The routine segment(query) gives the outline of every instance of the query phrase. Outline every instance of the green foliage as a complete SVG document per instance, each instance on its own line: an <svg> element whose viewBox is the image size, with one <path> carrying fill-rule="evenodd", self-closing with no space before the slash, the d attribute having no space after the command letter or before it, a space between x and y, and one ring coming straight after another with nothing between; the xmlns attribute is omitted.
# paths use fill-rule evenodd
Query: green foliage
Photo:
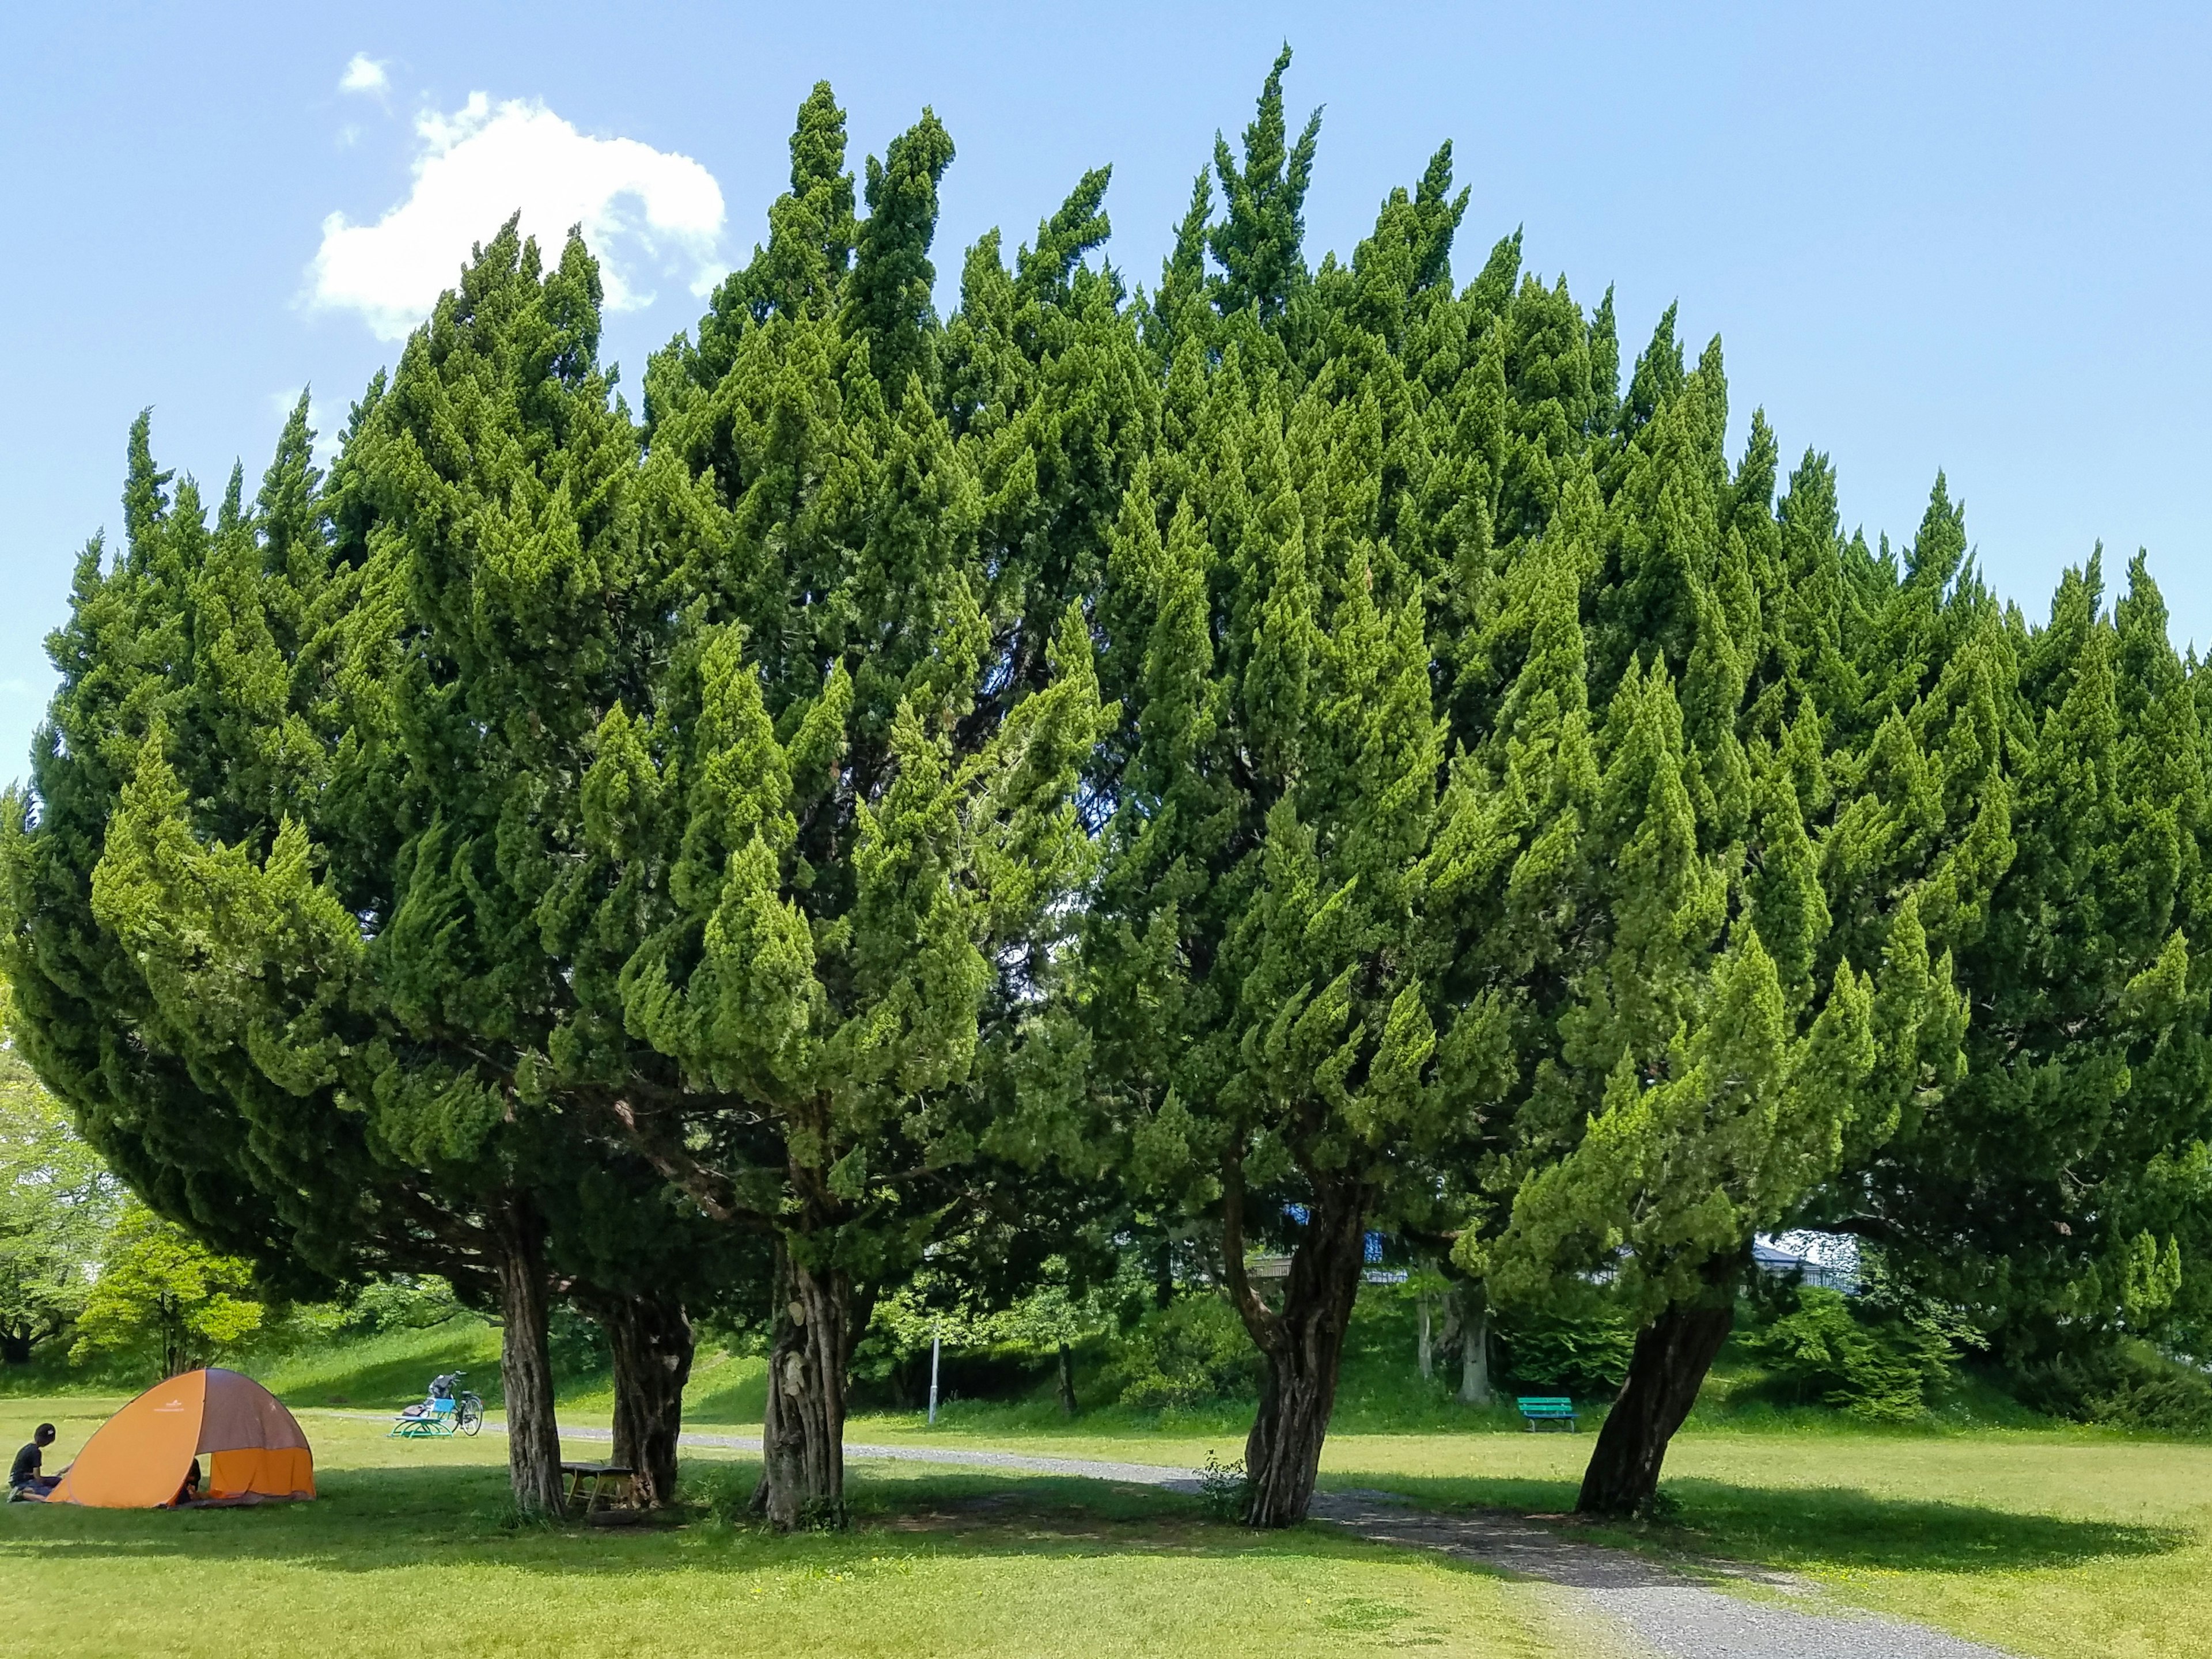
<svg viewBox="0 0 2212 1659"><path fill-rule="evenodd" d="M1321 122L1320 111L1313 112L1297 142L1287 146L1281 82L1292 55L1285 45L1264 82L1255 118L1243 134L1242 166L1225 141L1217 134L1214 162L1224 198L1224 216L1208 236L1208 248L1224 271L1217 303L1225 313L1254 307L1261 323L1280 319L1308 276L1304 259L1304 201L1308 190Z"/></svg>
<svg viewBox="0 0 2212 1659"><path fill-rule="evenodd" d="M254 1296L252 1267L240 1259L218 1256L136 1201L126 1204L105 1245L98 1276L78 1317L71 1358L77 1363L103 1355L122 1356L153 1372L152 1381L209 1364L223 1356L261 1328L265 1310Z"/></svg>
<svg viewBox="0 0 2212 1659"><path fill-rule="evenodd" d="M2025 1401L2053 1415L2161 1434L2212 1435L2212 1382L2198 1367L2177 1361L2140 1339L2123 1340L2030 1362L2011 1372L2011 1385Z"/></svg>
<svg viewBox="0 0 2212 1659"><path fill-rule="evenodd" d="M1211 1518L1225 1524L1241 1518L1245 1501L1247 1480L1242 1460L1223 1464L1211 1450L1198 1473L1200 1500L1202 1507Z"/></svg>
<svg viewBox="0 0 2212 1659"><path fill-rule="evenodd" d="M1165 1307L1149 1310L1118 1343L1100 1378L1102 1390L1126 1408L1147 1412L1252 1398L1257 1386L1259 1358L1237 1315L1217 1292L1195 1291L1183 1294Z"/></svg>
<svg viewBox="0 0 2212 1659"><path fill-rule="evenodd" d="M301 402L254 492L240 471L214 506L131 429L119 543L88 546L52 651L61 690L0 836L0 956L12 981L7 1104L0 1323L48 1332L73 1311L98 1182L19 1073L27 1065L148 1208L300 1299L440 1275L471 1306L517 1272L593 1297L675 1295L798 1341L769 1270L826 1286L871 1365L899 1364L948 1321L963 1347L1025 1354L1105 1340L1106 1308L1066 1263L1104 1237L1181 1237L1231 1290L1146 1315L1114 1374L1127 1400L1211 1400L1248 1385L1232 1315L1301 1401L1328 1399L1369 1226L1394 1230L1481 1285L1525 1380L1591 1393L1618 1372L1622 1331L1561 1301L1600 1273L1639 1321L1731 1304L1756 1233L1802 1222L1875 1237L1913 1291L1967 1316L2014 1367L2212 1328L2212 890L2203 666L2176 653L2143 560L2108 605L2100 555L2066 574L2040 626L1988 590L1942 477L1907 545L1844 534L1833 467L1810 449L1793 470L1761 412L1734 459L1720 343L1691 356L1668 310L1622 383L1618 319L1528 271L1515 231L1461 285L1450 259L1467 203L1447 145L1384 200L1351 256L1310 261L1303 234L1320 125L1287 121L1283 50L1237 145L1218 140L1153 292L1132 296L1106 260L1108 168L1088 170L1010 258L996 229L966 252L951 314L937 310L935 231L954 143L928 110L855 178L830 87L801 104L766 243L644 372L641 425L599 361L601 276L580 238L546 250L501 227L354 410L325 475ZM1809 1297L1758 1340L1797 1388L1883 1413L1923 1395L1940 1346L1919 1319ZM1290 1251L1280 1291L1247 1278L1249 1253Z"/></svg>
<svg viewBox="0 0 2212 1659"><path fill-rule="evenodd" d="M1003 1305L990 1306L974 1293L978 1287L933 1262L874 1304L868 1334L855 1353L856 1373L879 1376L891 1366L927 1352L935 1340L953 1351L1027 1361L1055 1358L1060 1346L1088 1344L1115 1329L1118 1307L1132 1286L1121 1281L1078 1289L1064 1257L1053 1256L1040 1264L1033 1286Z"/></svg>
<svg viewBox="0 0 2212 1659"><path fill-rule="evenodd" d="M2065 574L2042 629L1984 599L1956 620L1930 598L1929 585L1958 569L1965 542L1960 516L1940 489L1912 550L1897 608L1921 605L1896 625L1917 630L1914 653L1952 649L1948 664L1929 663L1919 714L1932 763L1924 788L1954 795L1957 775L2006 772L1984 841L2003 836L2014 855L1930 914L1955 939L1960 971L1977 999L1963 1079L1944 1111L1911 1122L1911 1152L1882 1166L1863 1203L1893 1229L1914 1274L1973 1315L2014 1366L2080 1348L2085 1336L2154 1334L2197 1317L2209 1289L2190 1263L2203 1259L2203 1157L2212 1068L2212 984L2191 946L2206 933L2204 759L2198 705L2204 683L2169 643L2163 602L2140 556L2130 565L2127 591L2106 611L2101 555ZM1954 591L1979 592L1969 573Z"/></svg>
<svg viewBox="0 0 2212 1659"><path fill-rule="evenodd" d="M1798 1401L1814 1401L1869 1419L1900 1421L1917 1418L1954 1378L1956 1332L1932 1310L1868 1305L1832 1289L1808 1285L1796 1291L1794 1308L1744 1339L1745 1349L1764 1362L1786 1393Z"/></svg>
<svg viewBox="0 0 2212 1659"><path fill-rule="evenodd" d="M1543 1307L1511 1309L1498 1316L1496 1335L1502 1355L1502 1374L1527 1391L1561 1394L1586 1402L1609 1400L1626 1376L1636 1334L1633 1315L1614 1300L1595 1294L1555 1294Z"/></svg>
<svg viewBox="0 0 2212 1659"><path fill-rule="evenodd" d="M64 1334L83 1309L107 1232L119 1207L119 1187L92 1150L75 1134L60 1104L46 1093L13 1043L7 983L0 978L0 1352L8 1364L28 1364L35 1347Z"/></svg>
<svg viewBox="0 0 2212 1659"><path fill-rule="evenodd" d="M605 1376L612 1364L605 1334L599 1323L569 1304L561 1304L553 1308L549 1318L548 1340L549 1357L556 1379Z"/></svg>
<svg viewBox="0 0 2212 1659"><path fill-rule="evenodd" d="M459 1316L463 1311L448 1282L434 1275L396 1276L375 1280L362 1287L343 1309L343 1329L365 1334L429 1329Z"/></svg>

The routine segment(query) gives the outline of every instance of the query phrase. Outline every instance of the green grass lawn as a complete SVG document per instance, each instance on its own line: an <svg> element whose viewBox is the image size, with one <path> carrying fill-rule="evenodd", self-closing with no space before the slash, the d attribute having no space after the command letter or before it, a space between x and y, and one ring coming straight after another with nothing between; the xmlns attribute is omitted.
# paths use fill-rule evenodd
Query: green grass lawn
<svg viewBox="0 0 2212 1659"><path fill-rule="evenodd" d="M514 1529L506 1525L501 1441L406 1443L319 1408L384 1409L415 1395L433 1370L468 1368L495 1400L495 1334L472 1321L262 1367L264 1378L306 1416L328 1496L297 1510L134 1516L8 1508L0 1537L0 1598L35 1610L26 1633L62 1651L272 1652L346 1629L347 1653L520 1651L572 1637L615 1653L660 1646L655 1623L677 1619L730 1650L824 1653L1049 1653L1079 1627L1088 1652L1340 1651L1357 1640L1480 1655L1591 1652L1586 1633L1563 1632L1547 1593L1308 1531L1263 1540L1205 1523L1188 1498L1084 1482L1041 1482L884 1462L854 1465L860 1528L848 1538L770 1539L730 1518L751 1477L745 1453L687 1456L695 1508L682 1528L641 1535ZM1770 1565L1807 1574L1840 1600L1923 1620L2046 1659L2179 1659L2212 1650L2212 1445L2062 1426L1863 1429L1826 1413L1701 1411L1668 1461L1672 1522L1600 1534L1625 1547ZM1518 1432L1509 1406L1486 1415L1419 1401L1400 1410L1349 1409L1324 1454L1323 1485L1396 1490L1428 1505L1567 1510L1592 1437ZM1137 1415L1107 1409L1068 1420L1045 1401L952 1403L933 1430L917 1412L861 1414L848 1425L853 1442L996 1447L1188 1467L1240 1454L1249 1407ZM759 1431L761 1361L702 1354L687 1398L687 1426L749 1438ZM70 1396L3 1401L11 1428L55 1417L67 1455L116 1401ZM583 1378L563 1390L563 1422L604 1425L611 1403L603 1380Z"/></svg>
<svg viewBox="0 0 2212 1659"><path fill-rule="evenodd" d="M776 1538L727 1518L750 1488L753 1468L744 1457L694 1456L686 1469L694 1501L684 1525L618 1530L511 1525L504 1501L503 1441L387 1441L376 1425L310 1411L301 1419L316 1446L322 1498L313 1504L182 1513L90 1511L15 1504L0 1510L0 1593L17 1647L57 1654L480 1656L570 1650L610 1655L708 1651L740 1655L1317 1655L1407 1645L1474 1659L1560 1659L1592 1651L1547 1591L1310 1530L1264 1538L1206 1522L1188 1498L1087 1482L1021 1482L876 1463L854 1469L859 1525L847 1535ZM10 1411L58 1421L60 1456L71 1455L113 1401L13 1400Z"/></svg>
<svg viewBox="0 0 2212 1659"><path fill-rule="evenodd" d="M1668 1525L1601 1530L1605 1540L1655 1551L1766 1565L1806 1574L1840 1600L1929 1623L2026 1655L2057 1659L2196 1659L2212 1650L2212 1447L2076 1428L1890 1431L1835 1425L1689 1430L1674 1442L1663 1488L1680 1508ZM1546 1513L1571 1510L1592 1436L1482 1431L1454 1434L1334 1433L1324 1449L1322 1486L1394 1490L1437 1509L1474 1504ZM1020 1445L1046 1454L1195 1465L1209 1452L1235 1456L1241 1436L1183 1426L1161 1431L983 1433L956 1423L931 1432L901 1417L854 1423L855 1440Z"/></svg>

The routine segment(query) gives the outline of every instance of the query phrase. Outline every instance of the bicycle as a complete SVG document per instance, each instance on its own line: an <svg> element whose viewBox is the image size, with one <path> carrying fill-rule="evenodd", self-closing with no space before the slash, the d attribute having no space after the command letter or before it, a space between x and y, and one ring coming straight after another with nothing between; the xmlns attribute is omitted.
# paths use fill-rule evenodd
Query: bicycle
<svg viewBox="0 0 2212 1659"><path fill-rule="evenodd" d="M404 1407L388 1432L388 1437L446 1437L459 1433L473 1437L482 1430L484 1409L481 1395L460 1387L467 1373L441 1373L432 1380L425 1399Z"/></svg>

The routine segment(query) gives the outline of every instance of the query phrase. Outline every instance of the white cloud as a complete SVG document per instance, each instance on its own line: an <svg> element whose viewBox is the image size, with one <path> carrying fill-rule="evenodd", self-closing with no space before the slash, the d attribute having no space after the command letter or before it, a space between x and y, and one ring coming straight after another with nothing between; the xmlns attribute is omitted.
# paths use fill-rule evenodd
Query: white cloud
<svg viewBox="0 0 2212 1659"><path fill-rule="evenodd" d="M325 219L321 246L309 269L309 302L317 307L357 310L380 339L399 339L428 315L441 290L453 284L472 245L487 240L519 209L523 233L536 236L550 263L572 225L581 224L586 240L600 260L609 308L636 310L653 298L633 285L639 270L678 276L695 294L706 292L723 271L715 257L726 211L719 184L700 162L631 139L586 137L537 100L492 103L479 92L452 116L428 111L416 122L420 145L411 193L374 224L352 224L339 212Z"/></svg>
<svg viewBox="0 0 2212 1659"><path fill-rule="evenodd" d="M381 93L386 90L389 83L385 64L364 53L356 53L348 63L338 84L341 91L349 93Z"/></svg>

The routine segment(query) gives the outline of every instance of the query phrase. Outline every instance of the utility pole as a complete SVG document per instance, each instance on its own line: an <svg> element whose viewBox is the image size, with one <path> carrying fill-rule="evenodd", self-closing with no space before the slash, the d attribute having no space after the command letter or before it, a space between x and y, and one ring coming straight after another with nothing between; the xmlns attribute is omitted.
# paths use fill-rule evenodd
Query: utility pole
<svg viewBox="0 0 2212 1659"><path fill-rule="evenodd" d="M941 1328L933 1331L932 1356L927 1418L928 1425L933 1427L936 1420L939 1396L939 1372L941 1342Z"/></svg>

